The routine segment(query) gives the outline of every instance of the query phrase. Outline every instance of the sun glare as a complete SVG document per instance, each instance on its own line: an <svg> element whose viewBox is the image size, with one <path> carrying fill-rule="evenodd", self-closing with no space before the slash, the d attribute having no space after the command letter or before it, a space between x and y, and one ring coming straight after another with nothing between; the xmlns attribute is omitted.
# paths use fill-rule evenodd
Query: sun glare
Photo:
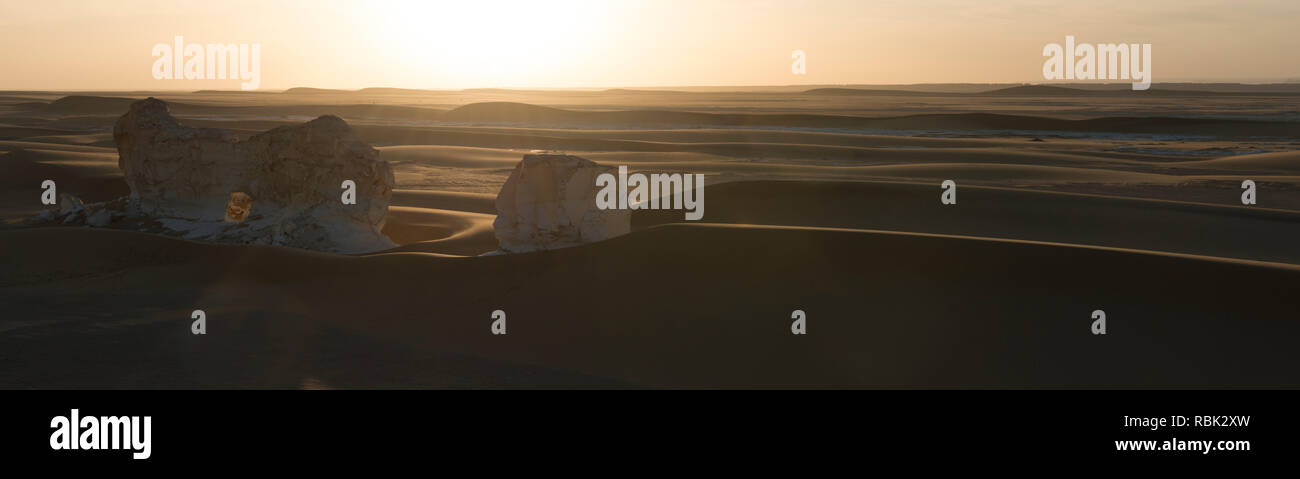
<svg viewBox="0 0 1300 479"><path fill-rule="evenodd" d="M586 53L598 42L601 17L609 8L605 1L567 1L545 2L517 1L438 2L410 1L382 3L377 9L367 5L368 13L383 30L380 34L396 55L411 63L411 69L433 78L448 77L481 85L509 85L511 77L536 79L548 77L547 72L564 69Z"/></svg>

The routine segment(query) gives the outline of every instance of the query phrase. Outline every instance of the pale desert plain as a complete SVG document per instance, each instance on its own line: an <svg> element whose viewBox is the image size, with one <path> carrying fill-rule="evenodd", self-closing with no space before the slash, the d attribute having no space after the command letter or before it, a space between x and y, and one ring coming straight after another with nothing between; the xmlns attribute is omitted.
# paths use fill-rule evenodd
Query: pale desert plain
<svg viewBox="0 0 1300 479"><path fill-rule="evenodd" d="M1294 388L1300 381L1300 84L1158 84L1141 93L1122 85L951 85L565 90L288 90L281 92L0 92L0 388L854 387L859 388ZM127 196L112 127L135 100L161 98L181 124L230 130L240 138L325 115L338 115L393 168L395 185L383 232L397 247L367 254L337 254L266 245L215 244L130 229L34 224L45 179L90 204ZM704 218L687 222L680 211L632 211L630 234L568 248L496 255L495 198L523 155L535 150L558 151L633 171L705 174ZM495 336L489 328L498 309L508 314L509 334ZM206 311L207 334L191 334L192 310ZM806 335L790 334L794 310L806 312ZM956 183L957 204L941 203L945 179ZM1256 184L1257 204L1241 204L1245 180ZM1106 335L1091 331L1096 309L1106 312Z"/></svg>

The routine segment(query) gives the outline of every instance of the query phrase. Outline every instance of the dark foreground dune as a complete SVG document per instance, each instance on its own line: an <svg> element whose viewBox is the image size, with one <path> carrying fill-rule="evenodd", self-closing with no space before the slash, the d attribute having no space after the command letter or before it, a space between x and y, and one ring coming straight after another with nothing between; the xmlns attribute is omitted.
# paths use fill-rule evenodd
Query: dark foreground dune
<svg viewBox="0 0 1300 479"><path fill-rule="evenodd" d="M1293 347L1300 325L1291 315L1300 286L1300 267L1041 243L855 230L669 224L605 242L550 252L471 258L449 258L407 253L354 257L318 254L272 247L207 245L130 232L54 228L0 232L0 247L14 253L0 275L0 302L6 307L0 338L0 383L8 387L347 387L528 386L805 387L1295 387L1300 350ZM808 335L790 335L790 314L796 308L808 312ZM193 308L207 312L209 334L196 337L189 332ZM490 335L491 312L500 308L508 314L508 335ZM1088 329L1096 308L1108 313L1108 335L1095 337Z"/></svg>

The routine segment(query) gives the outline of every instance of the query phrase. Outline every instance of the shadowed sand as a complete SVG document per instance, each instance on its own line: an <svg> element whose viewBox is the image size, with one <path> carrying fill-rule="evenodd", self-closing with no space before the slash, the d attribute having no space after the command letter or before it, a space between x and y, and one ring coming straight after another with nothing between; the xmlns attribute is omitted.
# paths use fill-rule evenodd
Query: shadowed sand
<svg viewBox="0 0 1300 479"><path fill-rule="evenodd" d="M933 184L858 182L763 181L719 184L706 189L705 221L723 223L853 228L961 235L1113 247L1300 264L1300 212L1234 206L984 187L959 187L958 204L945 206L939 200L941 190ZM638 229L660 224L682 222L681 211L635 211L632 226Z"/></svg>
<svg viewBox="0 0 1300 479"><path fill-rule="evenodd" d="M0 242L9 251L57 250L59 255L25 254L4 270L0 300L22 315L5 317L0 343L5 359L0 383L33 387L105 386L150 387L237 386L298 387L306 381L329 387L584 385L691 386L1032 387L1294 387L1300 351L1289 346L1300 324L1278 313L1294 306L1300 269L1291 266L1029 242L852 230L670 224L600 243L550 252L463 259L404 253L349 258L270 247L206 245L123 231L47 229L2 232ZM198 338L187 331L191 309L205 309L209 334ZM1101 338L1088 333L1093 309L1107 311L1110 332ZM490 312L507 310L510 332L504 337L489 334ZM798 308L808 313L809 335L790 336L790 312Z"/></svg>

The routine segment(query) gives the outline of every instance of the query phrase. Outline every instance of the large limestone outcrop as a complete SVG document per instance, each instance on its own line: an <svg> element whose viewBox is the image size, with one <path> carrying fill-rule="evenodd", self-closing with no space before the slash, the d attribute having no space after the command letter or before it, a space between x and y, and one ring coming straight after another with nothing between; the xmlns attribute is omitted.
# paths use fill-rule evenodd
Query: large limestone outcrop
<svg viewBox="0 0 1300 479"><path fill-rule="evenodd" d="M505 252L522 252L560 248L619 236L630 232L630 213L626 210L601 210L596 207L596 177L602 173L616 174L617 170L579 157L559 154L526 154L518 164L502 188L496 200L497 216L493 224L500 249Z"/></svg>
<svg viewBox="0 0 1300 479"><path fill-rule="evenodd" d="M139 214L162 221L167 228L191 238L228 242L271 244L334 252L368 252L395 246L382 232L394 183L393 171L374 148L363 142L341 118L326 115L300 125L278 127L240 142L229 130L185 127L169 114L165 102L151 98L133 103L115 125L114 137L119 153L119 165L131 190L130 205ZM355 181L355 205L341 202L344 180Z"/></svg>

